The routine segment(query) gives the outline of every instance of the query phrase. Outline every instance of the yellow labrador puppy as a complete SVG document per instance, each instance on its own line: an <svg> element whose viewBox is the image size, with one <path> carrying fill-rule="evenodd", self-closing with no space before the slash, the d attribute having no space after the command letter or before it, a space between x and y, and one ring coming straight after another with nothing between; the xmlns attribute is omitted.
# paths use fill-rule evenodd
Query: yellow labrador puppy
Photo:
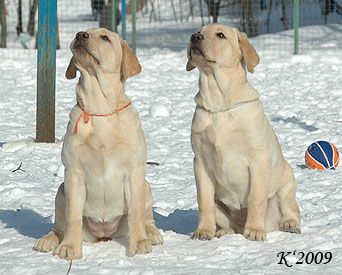
<svg viewBox="0 0 342 275"><path fill-rule="evenodd" d="M151 245L161 244L163 240L155 225L152 214L152 198L149 183L145 180L146 150L146 144L140 121L139 115L124 92L124 83L126 79L140 73L141 67L136 57L125 41L121 40L118 35L105 29L90 29L85 32L78 32L70 47L73 55L66 73L68 79L75 78L77 69L81 74L76 88L77 104L71 111L62 151L62 161L65 167L65 180L58 190L55 201L55 220L52 231L40 239L33 248L42 252L54 251L55 255L65 259L76 259L82 257L82 239L91 243L129 235L129 241L128 254L133 255L140 253L146 253L151 251Z"/></svg>
<svg viewBox="0 0 342 275"><path fill-rule="evenodd" d="M199 225L193 236L194 238L207 239L233 233L243 233L246 238L260 241L266 239L266 231L279 230L296 233L300 233L300 215L295 196L296 190L296 184L292 170L284 158L276 135L264 113L258 92L247 82L246 71L252 72L259 61L259 57L255 50L249 42L245 34L233 28L218 24L210 24L202 28L199 32L192 35L188 50L188 56L187 71L191 70L197 67L200 73L199 84L199 91L195 98L197 105L193 120L191 138L193 150L195 154L194 165L198 196L199 214Z"/></svg>

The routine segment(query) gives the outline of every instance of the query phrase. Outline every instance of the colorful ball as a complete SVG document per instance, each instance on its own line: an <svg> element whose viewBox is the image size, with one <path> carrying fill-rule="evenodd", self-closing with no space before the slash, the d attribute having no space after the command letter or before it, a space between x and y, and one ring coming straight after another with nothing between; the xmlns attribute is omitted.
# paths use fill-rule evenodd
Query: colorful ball
<svg viewBox="0 0 342 275"><path fill-rule="evenodd" d="M313 143L308 147L308 148L305 153L305 161L308 168L313 169L323 170L328 169L334 169L338 166L339 160L339 153L335 145L326 141L318 141Z"/></svg>

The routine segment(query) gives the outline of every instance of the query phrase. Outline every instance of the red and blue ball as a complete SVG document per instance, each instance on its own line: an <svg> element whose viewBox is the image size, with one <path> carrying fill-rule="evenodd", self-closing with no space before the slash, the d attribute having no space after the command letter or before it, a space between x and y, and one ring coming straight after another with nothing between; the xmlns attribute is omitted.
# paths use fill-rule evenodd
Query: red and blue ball
<svg viewBox="0 0 342 275"><path fill-rule="evenodd" d="M325 141L316 141L309 146L305 153L305 161L308 168L313 169L317 169L321 171L323 170L330 169L336 169L339 163L339 153L335 145L329 142Z"/></svg>

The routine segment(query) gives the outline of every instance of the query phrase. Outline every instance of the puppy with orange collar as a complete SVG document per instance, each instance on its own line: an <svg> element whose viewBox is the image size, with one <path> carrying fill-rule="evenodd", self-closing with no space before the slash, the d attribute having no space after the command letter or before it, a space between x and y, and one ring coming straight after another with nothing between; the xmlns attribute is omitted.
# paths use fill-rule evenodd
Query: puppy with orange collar
<svg viewBox="0 0 342 275"><path fill-rule="evenodd" d="M163 240L155 225L152 213L152 197L149 183L145 180L146 168L146 144L138 113L124 92L124 83L128 78L140 73L141 68L137 58L127 44L115 33L99 28L77 33L71 44L71 49L73 56L66 72L66 78L71 79L76 77L76 71L80 71L80 77L76 88L77 104L71 111L62 151L62 161L65 168L65 180L58 190L55 201L55 221L51 232L39 239L34 248L39 251L46 252L51 251L63 259L77 259L82 257L82 240L92 243L129 235L129 243L128 254L132 255L150 252L153 245L161 244Z"/></svg>

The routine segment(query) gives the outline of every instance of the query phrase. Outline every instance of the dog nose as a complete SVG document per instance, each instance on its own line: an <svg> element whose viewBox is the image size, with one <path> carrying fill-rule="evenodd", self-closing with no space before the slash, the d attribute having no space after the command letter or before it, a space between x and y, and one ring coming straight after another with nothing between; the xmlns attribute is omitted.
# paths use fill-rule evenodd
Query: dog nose
<svg viewBox="0 0 342 275"><path fill-rule="evenodd" d="M194 42L199 41L204 39L204 36L200 33L194 33L196 34L192 34L191 38L191 42Z"/></svg>
<svg viewBox="0 0 342 275"><path fill-rule="evenodd" d="M76 35L76 39L79 40L84 40L89 38L89 34L86 32L80 31L82 32L78 32Z"/></svg>

